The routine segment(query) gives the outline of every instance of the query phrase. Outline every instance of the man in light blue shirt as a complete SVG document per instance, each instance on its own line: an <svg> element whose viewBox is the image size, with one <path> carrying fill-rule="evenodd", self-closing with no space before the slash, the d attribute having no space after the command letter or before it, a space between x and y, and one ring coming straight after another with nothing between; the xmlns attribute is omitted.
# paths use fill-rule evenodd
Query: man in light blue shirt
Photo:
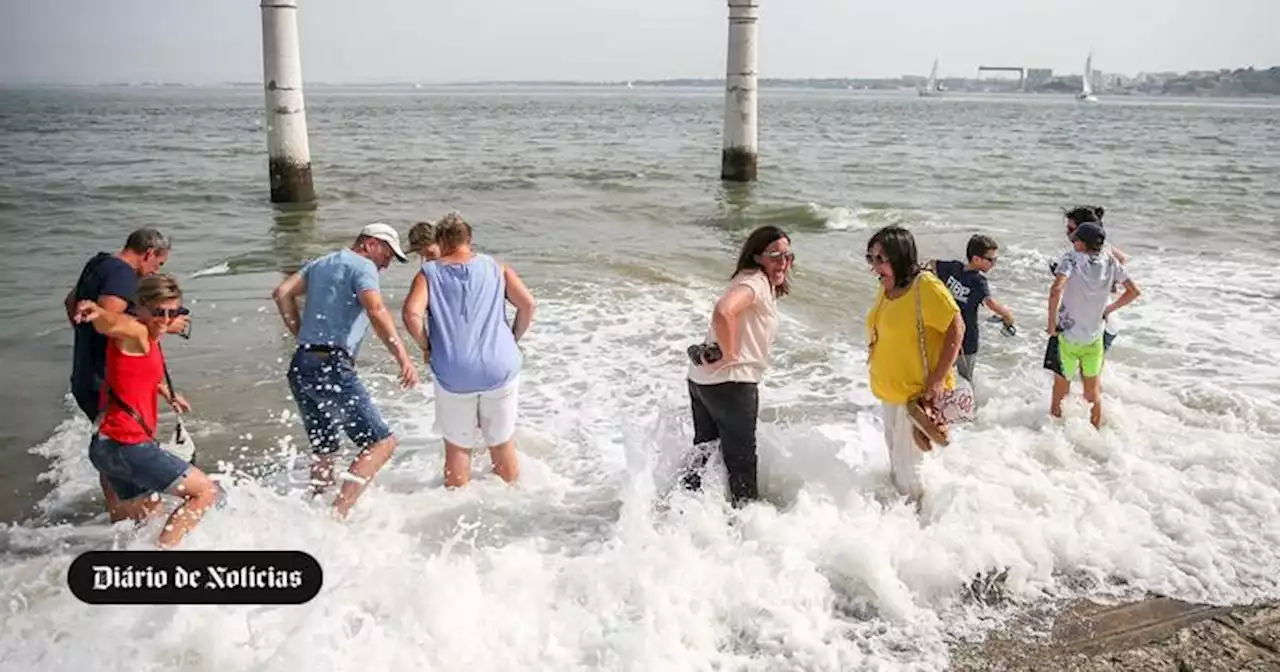
<svg viewBox="0 0 1280 672"><path fill-rule="evenodd" d="M275 289L273 297L289 331L297 338L298 346L290 365L289 382L316 458L312 468L312 480L318 494L333 483L333 457L339 448L342 432L362 450L348 471L352 477L344 483L334 505L339 516L344 518L372 478L394 452L397 442L356 374L354 360L370 325L401 366L400 379L405 388L418 385L418 373L397 334L393 319L381 297L378 276L393 260L406 261L396 230L386 224L374 223L363 228L351 248L336 251L310 262ZM305 309L300 312L297 299L305 294Z"/></svg>

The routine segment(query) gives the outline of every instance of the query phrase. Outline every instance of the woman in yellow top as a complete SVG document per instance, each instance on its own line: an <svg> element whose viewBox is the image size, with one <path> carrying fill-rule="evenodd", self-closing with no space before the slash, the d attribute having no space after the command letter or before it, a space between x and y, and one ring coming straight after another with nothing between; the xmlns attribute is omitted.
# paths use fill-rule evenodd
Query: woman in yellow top
<svg viewBox="0 0 1280 672"><path fill-rule="evenodd" d="M914 427L908 411L908 404L919 395L929 400L956 386L953 369L963 341L964 325L962 315L951 293L935 275L923 271L919 263L914 238L906 228L891 226L878 230L868 241L866 261L880 280L877 298L867 318L868 341L870 346L869 370L871 391L882 403L884 431L890 456L892 480L899 491L913 501L919 501L922 491L917 471L924 450L931 449L928 437ZM918 325L922 321L928 369L922 356Z"/></svg>

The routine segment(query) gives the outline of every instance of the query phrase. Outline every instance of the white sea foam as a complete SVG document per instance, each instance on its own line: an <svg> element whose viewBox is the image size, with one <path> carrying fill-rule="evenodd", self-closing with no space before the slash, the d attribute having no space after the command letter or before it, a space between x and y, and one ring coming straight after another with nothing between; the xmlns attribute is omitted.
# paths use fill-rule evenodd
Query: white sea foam
<svg viewBox="0 0 1280 672"><path fill-rule="evenodd" d="M832 230L860 230L870 227L865 218L871 211L861 208L856 209L845 206L824 207L814 203L808 203L807 207L813 215L822 218L825 228Z"/></svg>
<svg viewBox="0 0 1280 672"><path fill-rule="evenodd" d="M229 263L223 262L207 268L199 270L192 274L191 278L198 278L208 276L224 275L230 273L232 269Z"/></svg>
<svg viewBox="0 0 1280 672"><path fill-rule="evenodd" d="M4 531L0 569L0 658L14 669L170 669L275 670L289 663L312 669L743 669L751 670L942 669L954 639L979 635L1013 612L966 603L963 588L977 575L1007 568L1006 593L1015 605L1076 595L1124 597L1154 591L1177 598L1223 603L1280 595L1280 462L1273 411L1275 396L1228 393L1176 373L1212 334L1168 325L1158 317L1173 306L1156 290L1128 322L1125 347L1140 351L1154 335L1180 345L1158 355L1170 366L1163 372L1109 363L1106 382L1107 427L1093 431L1077 398L1061 423L1046 419L1048 387L1035 337L991 343L1016 355L1018 363L997 369L981 364L981 417L949 447L926 456L922 473L929 499L920 518L893 490L856 322L843 334L815 333L793 319L783 322L778 363L761 392L760 465L763 494L774 503L733 512L725 506L721 463L713 459L707 491L693 495L674 486L691 434L683 372L684 346L702 336L717 288L690 281L687 288L654 293L651 287L566 285L544 299L527 345L521 404L522 483L510 489L488 471L488 457L477 453L471 488L445 492L429 394L393 394L390 379L371 376L372 385L404 443L346 523L333 522L286 484L305 473L305 461L265 482L240 482L189 538L188 548L301 549L315 555L325 569L325 588L310 604L292 607L86 607L65 589L65 570L75 553L90 547L146 547L157 531L154 523L135 538L101 523ZM87 423L69 420L39 452L52 457L50 509L76 506L97 486L84 454ZM1230 356L1266 356L1265 332L1232 343ZM301 451L301 435L279 447L255 445L286 458ZM1134 262L1156 285L1158 263ZM1008 297L1019 309L1035 300L1030 293Z"/></svg>

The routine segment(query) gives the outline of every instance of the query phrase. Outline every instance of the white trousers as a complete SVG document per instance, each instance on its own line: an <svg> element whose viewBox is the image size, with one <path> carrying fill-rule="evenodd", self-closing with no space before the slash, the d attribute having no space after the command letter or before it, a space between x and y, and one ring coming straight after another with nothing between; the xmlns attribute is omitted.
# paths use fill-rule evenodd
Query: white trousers
<svg viewBox="0 0 1280 672"><path fill-rule="evenodd" d="M882 411L885 439L890 459L892 481L899 492L915 500L924 494L918 471L924 455L915 442L913 435L914 428L905 405L882 403Z"/></svg>

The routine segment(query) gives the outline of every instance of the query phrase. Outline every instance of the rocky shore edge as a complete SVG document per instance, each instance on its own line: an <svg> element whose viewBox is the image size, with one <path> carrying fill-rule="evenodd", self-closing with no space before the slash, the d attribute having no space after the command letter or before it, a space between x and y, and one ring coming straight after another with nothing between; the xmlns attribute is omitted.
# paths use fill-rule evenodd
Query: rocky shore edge
<svg viewBox="0 0 1280 672"><path fill-rule="evenodd" d="M966 672L1280 672L1280 600L1228 607L1188 603L1154 596L1140 601L1117 604L1102 604L1086 600L1074 602L1060 610L1045 610L1025 616L1018 625L1008 628L980 643L954 646L951 670Z"/></svg>

